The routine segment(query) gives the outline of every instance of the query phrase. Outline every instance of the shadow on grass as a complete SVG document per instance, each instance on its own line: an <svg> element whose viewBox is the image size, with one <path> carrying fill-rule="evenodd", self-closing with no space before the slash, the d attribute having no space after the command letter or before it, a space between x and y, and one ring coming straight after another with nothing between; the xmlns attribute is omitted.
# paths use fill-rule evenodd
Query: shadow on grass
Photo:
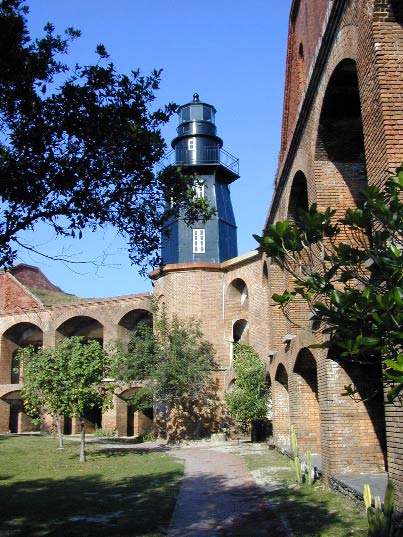
<svg viewBox="0 0 403 537"><path fill-rule="evenodd" d="M251 537L262 537L270 535L270 537L288 537L292 535L296 537L322 537L326 535L334 537L347 537L351 535L363 537L367 535L366 529L352 528L348 522L333 509L328 500L324 499L314 502L309 500L303 491L297 490L290 490L286 487L276 491L276 498L272 499L268 495L268 503L260 506L256 509L242 515L223 528L219 533L220 537ZM285 519L287 527L282 523Z"/></svg>
<svg viewBox="0 0 403 537"><path fill-rule="evenodd" d="M95 459L101 457L105 457L109 458L116 457L123 457L134 453L137 455L150 455L150 453L160 453L169 452L168 449L130 449L120 448L106 447L104 448L99 448L95 451L91 451L90 455L91 459Z"/></svg>
<svg viewBox="0 0 403 537"><path fill-rule="evenodd" d="M161 473L150 476L138 476L124 479L114 484L107 483L99 476L66 478L59 480L43 479L26 481L0 486L0 503L2 507L0 518L0 533L13 537L25 537L43 535L55 537L124 536L164 536L175 502L179 472ZM253 484L228 487L226 477L200 474L196 477L185 479L183 483L186 501L179 528L184 532L193 530L195 521L202 521L204 530L212 527L220 536L252 536L288 537L277 512L277 507L273 510L265 499L262 489ZM324 501L317 505L298 499L299 491L293 491L293 500L286 496L288 491L284 489L284 496L281 500L281 513L301 520L302 530L294 535L315 537L324 535L327 528L343 524L337 514L330 512ZM342 535L348 535L346 526Z"/></svg>
<svg viewBox="0 0 403 537"><path fill-rule="evenodd" d="M102 446L90 452L89 457L95 464L92 475L72 476L57 479L43 478L22 480L23 475L12 483L0 479L0 535L11 537L26 537L44 535L55 537L129 536L157 537L165 534L175 504L181 470L145 472L140 470L137 475L110 482L102 477L101 458L107 457L111 470L121 458L134 452L130 449L107 448ZM289 489L286 485L268 496L254 483L229 487L227 475L200 474L183 479L183 499L178 510L180 527L185 534L193 529L195 522L201 521L203 528L213 529L223 537L259 536L284 537L288 535L281 522L280 516L292 522L292 528L296 537L322 537L327 534L336 537L346 537L351 534L345 520L334 511L325 497L313 501L307 489ZM146 455L161 448L136 449L136 454ZM354 532L355 536L366 534ZM66 453L68 460L71 453Z"/></svg>
<svg viewBox="0 0 403 537"><path fill-rule="evenodd" d="M16 482L8 485L0 483L0 535L23 537L39 535L64 536L93 536L160 535L167 526L174 506L178 488L178 482L181 472L170 472L126 478L116 483L107 482L100 476L70 477L63 479L42 479Z"/></svg>
<svg viewBox="0 0 403 537"><path fill-rule="evenodd" d="M350 528L346 522L326 501L315 503L304 498L304 493L286 488L277 491L278 498L275 502L260 486L250 482L243 485L229 486L226 476L199 475L183 479L180 505L175 514L180 535L193 535L196 520L201 521L202 527L198 529L197 535L203 535L203 531L207 534L212 530L221 537L291 537L322 537L327 534L336 537L348 537ZM292 524L293 534L282 522L286 520L297 519L297 524ZM364 537L366 533L353 533Z"/></svg>

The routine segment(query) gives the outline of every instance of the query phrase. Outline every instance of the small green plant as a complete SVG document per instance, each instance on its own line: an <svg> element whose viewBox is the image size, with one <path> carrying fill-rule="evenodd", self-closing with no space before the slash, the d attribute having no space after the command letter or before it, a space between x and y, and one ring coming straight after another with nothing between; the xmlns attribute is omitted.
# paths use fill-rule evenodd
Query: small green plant
<svg viewBox="0 0 403 537"><path fill-rule="evenodd" d="M298 483L303 483L303 475L301 462L298 451L298 446L296 433L294 425L290 425L290 436L291 448L293 455L293 459L290 463L292 468L293 469Z"/></svg>
<svg viewBox="0 0 403 537"><path fill-rule="evenodd" d="M105 437L107 438L114 437L116 434L115 430L100 428L99 429L96 425L95 430L95 434L94 432L95 437L99 437L103 438Z"/></svg>
<svg viewBox="0 0 403 537"><path fill-rule="evenodd" d="M314 476L312 464L312 457L311 446L308 444L306 452L306 481L308 485L312 485L314 480Z"/></svg>
<svg viewBox="0 0 403 537"><path fill-rule="evenodd" d="M393 521L392 523L394 494L392 481L389 481L386 489L385 498L383 509L379 496L374 498L374 506L372 506L372 497L370 487L367 483L364 486L364 503L366 508L368 524L368 537L391 537L393 533Z"/></svg>
<svg viewBox="0 0 403 537"><path fill-rule="evenodd" d="M150 432L146 433L143 434L138 437L138 440L141 442L153 441L156 439L154 434L151 430Z"/></svg>
<svg viewBox="0 0 403 537"><path fill-rule="evenodd" d="M298 483L305 483L309 485L312 485L315 479L315 472L313 471L312 460L312 453L310 444L307 447L305 459L307 461L303 463L299 455L297 438L294 424L290 426L290 427L290 440L293 459L290 463L292 468L294 472Z"/></svg>

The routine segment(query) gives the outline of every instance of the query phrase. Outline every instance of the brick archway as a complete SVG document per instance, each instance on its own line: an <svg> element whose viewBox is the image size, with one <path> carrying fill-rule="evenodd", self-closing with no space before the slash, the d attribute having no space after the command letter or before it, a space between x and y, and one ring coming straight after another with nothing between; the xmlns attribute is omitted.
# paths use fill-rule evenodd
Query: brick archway
<svg viewBox="0 0 403 537"><path fill-rule="evenodd" d="M0 384L19 384L20 380L20 373L12 370L19 369L19 365L16 359L18 350L31 345L35 347L41 347L43 344L43 339L44 335L42 330L35 324L28 322L20 322L8 328L3 334L1 338L0 379Z"/></svg>
<svg viewBox="0 0 403 537"><path fill-rule="evenodd" d="M38 426L33 425L31 418L25 413L23 401L21 395L20 390L16 390L4 394L0 399L0 432L20 433L38 430Z"/></svg>
<svg viewBox="0 0 403 537"><path fill-rule="evenodd" d="M340 215L348 207L360 206L362 199L361 192L367 185L367 179L361 106L356 63L353 59L345 58L337 65L328 81L321 109L317 133L314 164L317 201L319 209L323 209L329 206L336 208Z"/></svg>
<svg viewBox="0 0 403 537"><path fill-rule="evenodd" d="M135 332L139 327L144 326L153 326L153 317L151 312L145 309L139 308L138 310L137 308L128 312L119 320L118 325L118 338L124 342L128 342L131 334Z"/></svg>
<svg viewBox="0 0 403 537"><path fill-rule="evenodd" d="M309 209L308 194L307 180L305 175L300 169L294 176L289 197L288 203L287 220L293 223L297 220L298 214L298 209L302 209L306 211Z"/></svg>
<svg viewBox="0 0 403 537"><path fill-rule="evenodd" d="M84 337L85 340L96 340L103 346L103 332L104 328L102 324L94 318L89 316L82 315L80 316L74 316L67 319L55 330L59 338L77 336Z"/></svg>
<svg viewBox="0 0 403 537"><path fill-rule="evenodd" d="M283 447L289 446L290 412L288 384L288 375L286 369L282 363L277 368L273 385L273 434L276 445Z"/></svg>
<svg viewBox="0 0 403 537"><path fill-rule="evenodd" d="M298 353L290 380L291 406L290 410L291 416L291 421L295 426L299 444L303 450L309 443L314 453L320 453L321 449L320 432L320 411L318 397L317 366L314 356L309 349L303 348Z"/></svg>
<svg viewBox="0 0 403 537"><path fill-rule="evenodd" d="M114 397L114 406L112 411L116 414L114 415L115 426L118 436L133 436L137 437L144 434L151 432L153 428L153 421L154 413L152 407L142 410L140 410L133 405L130 400L130 397L134 391L139 388L132 387L125 390Z"/></svg>
<svg viewBox="0 0 403 537"><path fill-rule="evenodd" d="M324 394L324 400L322 404L323 418L323 441L327 451L325 472L333 475L349 473L368 473L385 470L386 445L385 438L385 421L381 369L380 364L370 364L362 365L339 357L332 349L323 363L322 371ZM351 384L358 390L355 399L341 394L345 392L344 386Z"/></svg>

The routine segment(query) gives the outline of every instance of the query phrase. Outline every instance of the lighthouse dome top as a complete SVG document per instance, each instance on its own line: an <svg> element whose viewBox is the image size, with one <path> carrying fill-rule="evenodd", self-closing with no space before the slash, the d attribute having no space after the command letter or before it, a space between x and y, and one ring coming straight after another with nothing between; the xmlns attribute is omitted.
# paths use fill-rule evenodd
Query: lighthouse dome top
<svg viewBox="0 0 403 537"><path fill-rule="evenodd" d="M179 124L191 121L205 121L214 124L215 122L215 115L216 111L215 107L207 103L200 102L199 93L194 93L192 102L187 103L183 105L178 108L178 116Z"/></svg>

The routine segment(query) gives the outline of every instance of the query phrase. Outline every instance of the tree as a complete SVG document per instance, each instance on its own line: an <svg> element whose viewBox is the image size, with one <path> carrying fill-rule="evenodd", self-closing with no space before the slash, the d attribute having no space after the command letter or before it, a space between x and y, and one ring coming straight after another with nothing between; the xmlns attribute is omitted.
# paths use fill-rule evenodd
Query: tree
<svg viewBox="0 0 403 537"><path fill-rule="evenodd" d="M186 417L184 429L193 421L193 411L202 404L213 404L207 400L214 397L210 390L214 383L211 380L211 372L216 368L213 346L204 339L198 323L194 320L181 320L175 315L170 319L164 310L154 312L154 326L141 325L132 335L126 352L118 351L116 357L117 371L115 377L125 384L135 383L140 385L131 398L130 403L140 409L146 409L156 404L166 408L171 419L176 412ZM195 434L202 434L204 426L200 415L195 424ZM173 440L173 435L168 435L169 440ZM183 433L189 434L188 430Z"/></svg>
<svg viewBox="0 0 403 537"><path fill-rule="evenodd" d="M315 204L308 211L300 210L296 224L292 225L287 221L269 225L263 237L255 236L260 245L259 249L277 261L281 267L293 276L296 284L295 288L282 294L274 294L273 298L287 315L288 305L297 297L302 298L309 306L327 341L318 346L336 348L344 359L352 360L364 367L383 366L384 380L388 387L388 400L393 401L403 391L403 206L402 201L403 183L403 166L396 170L398 176L389 178L383 189L370 185L363 194L364 200L362 207L347 210L340 221L334 221L335 210L328 208L323 212L319 212ZM353 386L346 386L347 392L350 396L355 394Z"/></svg>
<svg viewBox="0 0 403 537"><path fill-rule="evenodd" d="M160 81L161 71L154 71L148 76L142 76L138 70L126 75L117 72L103 45L95 47L100 60L94 65L70 67L60 60L73 40L79 37L80 32L72 28L67 28L65 38L55 34L53 26L48 22L43 38L32 39L28 31L26 18L28 11L22 0L0 0L0 266L8 266L15 260L17 246L36 251L35 246L22 242L21 232L32 229L36 222L46 222L58 236L82 237L83 232L111 225L127 240L131 261L144 264L150 257L154 265L161 261L157 252L161 232L173 212L183 209L190 222L209 215L205 200L194 199L193 178L183 175L180 168L169 167L157 176L153 172L155 165L162 157L166 148L160 129L177 109L174 103L150 112Z"/></svg>
<svg viewBox="0 0 403 537"><path fill-rule="evenodd" d="M38 417L48 413L54 416L57 428L60 448L62 446L61 417L78 417L80 421L81 442L80 453L80 462L85 461L85 412L96 407L107 407L111 402L113 384L103 382L103 378L108 376L112 363L108 354L96 340L85 341L82 337L73 336L62 340L56 348L42 348L36 349L30 346L20 350L19 357L22 363L23 377L23 387L21 391L26 413L31 416Z"/></svg>
<svg viewBox="0 0 403 537"><path fill-rule="evenodd" d="M234 345L234 367L236 383L234 390L227 393L225 397L225 402L230 416L241 424L251 425L252 439L255 440L257 424L263 421L267 421L269 406L269 399L266 387L265 368L263 363L259 356L251 346L239 343Z"/></svg>

